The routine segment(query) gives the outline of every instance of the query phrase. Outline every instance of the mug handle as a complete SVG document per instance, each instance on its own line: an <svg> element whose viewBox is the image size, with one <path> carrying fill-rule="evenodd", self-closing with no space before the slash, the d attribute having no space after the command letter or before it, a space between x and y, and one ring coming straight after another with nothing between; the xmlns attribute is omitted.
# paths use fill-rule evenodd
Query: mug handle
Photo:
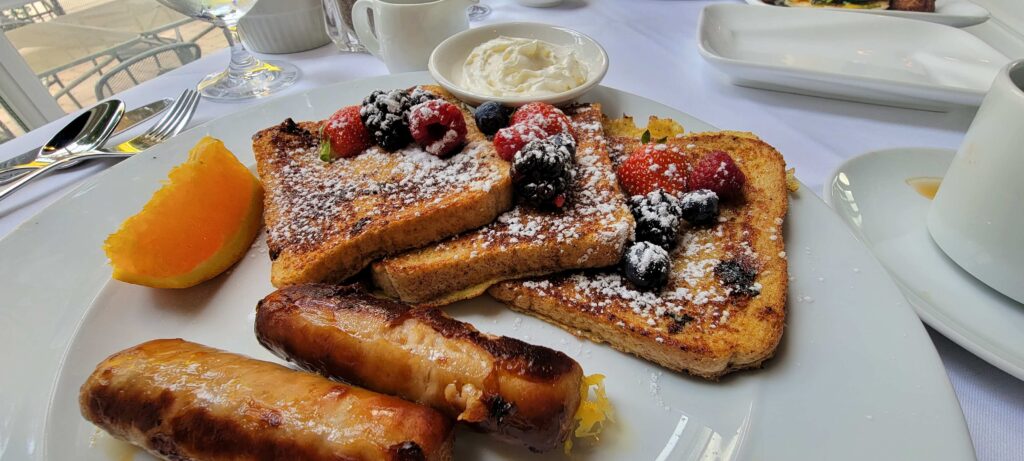
<svg viewBox="0 0 1024 461"><path fill-rule="evenodd" d="M374 15L375 23L380 23L381 17L376 1L372 0L358 0L353 4L352 14L353 26L360 41L367 49L370 53L379 58L383 59L380 44L376 34L369 22L369 13L372 11Z"/></svg>

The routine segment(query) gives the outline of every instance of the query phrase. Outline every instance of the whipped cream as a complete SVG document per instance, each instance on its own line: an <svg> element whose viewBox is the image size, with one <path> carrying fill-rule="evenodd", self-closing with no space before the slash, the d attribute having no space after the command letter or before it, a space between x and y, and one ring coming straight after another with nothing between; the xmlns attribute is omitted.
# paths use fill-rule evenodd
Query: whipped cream
<svg viewBox="0 0 1024 461"><path fill-rule="evenodd" d="M587 81L588 70L571 49L540 40L501 36L478 45L467 58L463 66L463 86L472 92L495 97L520 96L542 96L556 94L576 88Z"/></svg>

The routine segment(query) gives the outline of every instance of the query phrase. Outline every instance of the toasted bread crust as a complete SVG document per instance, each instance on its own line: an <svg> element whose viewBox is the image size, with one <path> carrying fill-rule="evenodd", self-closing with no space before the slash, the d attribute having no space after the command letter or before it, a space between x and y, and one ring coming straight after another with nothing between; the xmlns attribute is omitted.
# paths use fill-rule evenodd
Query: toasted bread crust
<svg viewBox="0 0 1024 461"><path fill-rule="evenodd" d="M555 211L541 211L526 205L518 205L489 225L431 246L388 258L372 265L374 283L390 296L421 305L442 305L481 293L484 287L499 281L567 270L610 266L619 262L626 241L632 236L634 223L613 173L601 125L601 110L597 103L566 109L576 129L578 174L567 209Z"/></svg>
<svg viewBox="0 0 1024 461"><path fill-rule="evenodd" d="M265 221L269 230L268 240L272 261L272 283L278 287L308 282L341 281L357 273L375 259L425 245L489 223L513 205L509 165L496 156L492 145L478 129L469 110L440 87L424 86L429 90L456 104L462 109L468 130L464 149L445 160L430 156L414 145L393 154L374 147L353 158L326 162L319 159L319 131L323 122L286 122L259 132L254 136L253 147L259 174L267 191L265 199Z"/></svg>
<svg viewBox="0 0 1024 461"><path fill-rule="evenodd" d="M517 310L537 316L572 332L673 369L713 380L734 370L758 366L773 355L783 333L788 276L781 227L788 205L783 158L773 147L746 133L719 132L694 134L668 141L693 159L713 150L724 150L732 155L747 178L742 201L723 203L722 216L727 221L708 228L688 228L681 232L686 236L673 254L673 280L659 295L634 291L618 274L611 272L574 273L536 279L503 282L492 287L488 293ZM752 297L732 294L721 285L713 271L717 261L736 259L756 268L760 293ZM635 139L610 139L614 157L620 157L637 143Z"/></svg>

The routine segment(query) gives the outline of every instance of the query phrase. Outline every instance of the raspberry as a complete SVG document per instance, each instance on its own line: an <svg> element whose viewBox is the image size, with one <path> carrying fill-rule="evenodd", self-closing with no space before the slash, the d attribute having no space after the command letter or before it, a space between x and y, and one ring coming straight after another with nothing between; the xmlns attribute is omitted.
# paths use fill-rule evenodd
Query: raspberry
<svg viewBox="0 0 1024 461"><path fill-rule="evenodd" d="M363 100L360 111L361 119L376 143L386 150L394 151L406 146L411 140L407 121L404 115L409 106L409 94L404 90L397 89L389 91L376 90Z"/></svg>
<svg viewBox="0 0 1024 461"><path fill-rule="evenodd" d="M652 243L668 250L672 249L676 244L682 211L679 200L674 196L659 189L657 189L643 196L634 196L629 199L629 207L636 221L635 236L637 241L644 241Z"/></svg>
<svg viewBox="0 0 1024 461"><path fill-rule="evenodd" d="M662 144L646 144L639 147L622 163L617 172L620 183L628 196L641 195L646 195L656 189L661 189L671 194L675 195L686 190L687 176L687 159L675 149Z"/></svg>
<svg viewBox="0 0 1024 461"><path fill-rule="evenodd" d="M576 136L572 126L571 119L567 116L559 109L549 104L540 102L532 102L524 105L517 109L513 115L510 122L512 125L523 124L529 124L537 126L544 130L549 135L554 135L560 133L569 133L575 140Z"/></svg>
<svg viewBox="0 0 1024 461"><path fill-rule="evenodd" d="M689 184L690 190L707 189L712 191L722 198L732 198L741 196L743 187L745 183L745 176L730 156L722 151L713 151L701 158L696 164L691 173Z"/></svg>
<svg viewBox="0 0 1024 461"><path fill-rule="evenodd" d="M524 202L540 208L560 208L564 206L575 175L574 165L574 154L568 147L552 138L547 139L531 141L515 155L512 166L513 183L519 196Z"/></svg>
<svg viewBox="0 0 1024 461"><path fill-rule="evenodd" d="M452 103L439 99L433 99L412 107L408 113L410 131L413 139L429 153L439 157L443 157L454 151L464 143L467 132L467 127L461 110Z"/></svg>
<svg viewBox="0 0 1024 461"><path fill-rule="evenodd" d="M372 145L370 134L364 125L360 116L360 106L349 106L336 111L323 125L321 159L327 161L339 158L349 158L357 155Z"/></svg>
<svg viewBox="0 0 1024 461"><path fill-rule="evenodd" d="M493 142L497 154L504 160L511 162L517 153L528 143L532 141L546 139L547 133L540 128L533 125L513 125L508 127L498 130L494 137Z"/></svg>
<svg viewBox="0 0 1024 461"><path fill-rule="evenodd" d="M661 247L649 242L636 242L627 249L623 262L623 273L626 279L633 283L638 289L658 289L665 285L671 272L671 260L668 252Z"/></svg>

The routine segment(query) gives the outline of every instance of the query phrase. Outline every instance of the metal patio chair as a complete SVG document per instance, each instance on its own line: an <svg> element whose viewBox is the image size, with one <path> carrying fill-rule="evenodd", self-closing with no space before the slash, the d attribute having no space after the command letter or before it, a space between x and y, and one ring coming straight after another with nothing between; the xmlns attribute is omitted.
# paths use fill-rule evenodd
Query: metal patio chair
<svg viewBox="0 0 1024 461"><path fill-rule="evenodd" d="M191 43L175 43L157 47L140 53L116 66L100 77L95 86L96 100L102 100L142 82L151 79L196 60L201 57L201 51L198 45Z"/></svg>

